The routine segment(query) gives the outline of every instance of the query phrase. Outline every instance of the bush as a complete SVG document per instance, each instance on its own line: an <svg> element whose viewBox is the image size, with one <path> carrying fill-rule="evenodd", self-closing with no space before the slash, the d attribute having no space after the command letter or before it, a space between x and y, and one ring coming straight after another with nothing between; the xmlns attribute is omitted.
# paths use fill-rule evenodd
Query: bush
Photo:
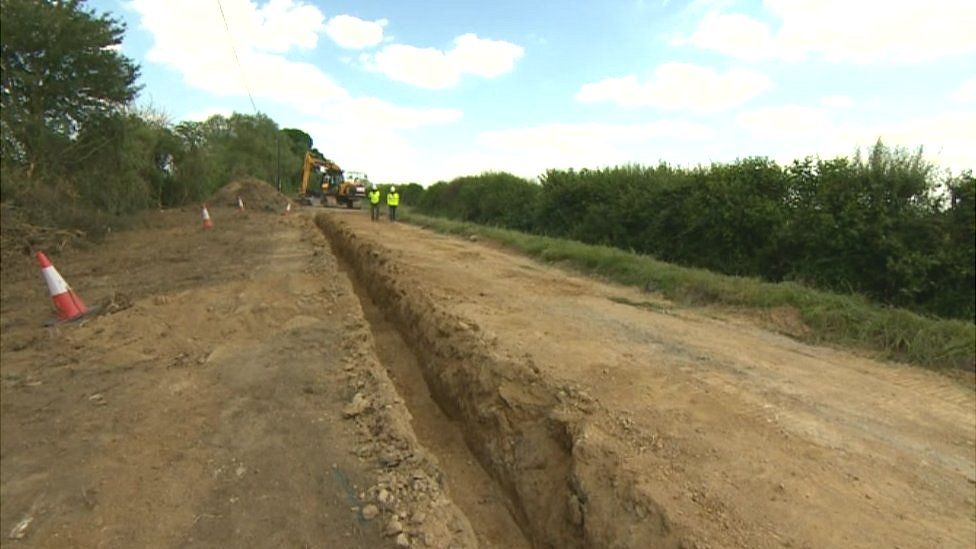
<svg viewBox="0 0 976 549"><path fill-rule="evenodd" d="M419 212L640 252L683 265L704 268L724 274L760 277L769 281L793 280L828 290L862 294L877 301L922 312L973 321L976 314L974 180L970 172L941 183L934 168L922 159L921 153L889 148L879 142L865 157L800 160L785 168L761 157L683 170L663 164L651 168L633 165L595 170L549 170L540 178L541 186L505 173L488 173L437 183L426 190L419 202Z"/></svg>
<svg viewBox="0 0 976 549"><path fill-rule="evenodd" d="M417 205L419 211L433 213L460 220L501 226L515 229L528 230L533 227L536 202L540 190L539 186L526 180L507 173L499 172L459 178L448 183L440 182L427 189Z"/></svg>

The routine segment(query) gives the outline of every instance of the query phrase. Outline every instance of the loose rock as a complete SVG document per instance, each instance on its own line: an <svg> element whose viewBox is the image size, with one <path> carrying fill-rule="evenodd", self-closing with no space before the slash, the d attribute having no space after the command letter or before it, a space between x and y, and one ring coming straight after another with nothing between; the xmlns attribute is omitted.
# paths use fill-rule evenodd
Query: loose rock
<svg viewBox="0 0 976 549"><path fill-rule="evenodd" d="M388 536L393 536L402 533L403 529L403 526L398 517L394 516L390 520L387 524L385 530L385 534Z"/></svg>
<svg viewBox="0 0 976 549"><path fill-rule="evenodd" d="M371 520L375 518L379 514L379 510L377 506L372 504L367 504L362 510L362 517L366 520Z"/></svg>
<svg viewBox="0 0 976 549"><path fill-rule="evenodd" d="M342 413L344 418L353 418L363 413L369 407L370 403L367 397L366 397L361 393L356 393L351 402L343 409Z"/></svg>

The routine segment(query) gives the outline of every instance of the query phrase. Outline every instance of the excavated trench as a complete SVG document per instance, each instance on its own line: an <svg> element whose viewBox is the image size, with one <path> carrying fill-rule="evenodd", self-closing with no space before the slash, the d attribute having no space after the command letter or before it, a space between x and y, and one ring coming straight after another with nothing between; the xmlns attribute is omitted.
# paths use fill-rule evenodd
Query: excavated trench
<svg viewBox="0 0 976 549"><path fill-rule="evenodd" d="M334 215L318 214L315 221L349 271L378 340L379 352L417 424L446 425L438 416L442 411L467 446L464 452L418 431L418 437L439 456L450 486L453 475L472 475L471 468L460 470L449 463L474 457L494 482L488 493L507 509L530 544L536 547L683 547L689 543L687 532L673 524L661 506L637 488L639 474L622 470L613 451L602 443L608 437L589 420L585 404L567 397L564 391L543 379L530 359L514 359L504 353L477 326L440 306L422 287L402 283L400 269L391 258L391 250L362 238ZM478 538L491 540L483 531L505 524L495 510L495 522L482 528ZM471 502L456 497L455 501L471 518ZM404 364L399 356L408 348L416 361ZM452 495L471 490L466 486L459 486ZM434 414L426 394L440 409ZM391 331L398 333L394 340L387 337ZM499 547L509 543L497 540Z"/></svg>
<svg viewBox="0 0 976 549"><path fill-rule="evenodd" d="M445 487L452 500L467 516L480 544L486 547L527 548L531 546L513 517L507 496L482 467L465 442L462 426L446 416L432 397L422 374L418 360L393 323L386 318L383 310L375 304L362 285L356 284L356 276L349 276L372 334L377 356L412 416L412 426L419 442L437 458L446 479ZM348 264L340 258L339 271L351 275Z"/></svg>

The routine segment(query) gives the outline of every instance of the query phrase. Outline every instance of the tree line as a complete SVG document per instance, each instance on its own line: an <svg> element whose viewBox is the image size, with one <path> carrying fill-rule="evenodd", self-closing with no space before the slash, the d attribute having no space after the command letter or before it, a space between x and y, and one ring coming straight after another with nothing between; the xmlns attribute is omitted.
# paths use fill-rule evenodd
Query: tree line
<svg viewBox="0 0 976 549"><path fill-rule="evenodd" d="M976 182L970 172L948 177L914 153L878 145L866 154L825 160L808 158L782 166L761 157L697 168L625 166L595 170L549 170L537 183L499 172L441 182L425 190L415 184L399 186L404 203L427 213L637 251L680 264L775 281L794 280L825 289L862 293L880 302L938 315L973 320L976 313ZM139 91L139 67L118 50L126 28L120 21L87 8L82 0L0 0L0 201L23 208L33 223L100 232L116 217L150 207L177 206L201 200L232 179L249 175L280 184L283 192L294 192L300 181L303 155L309 150L323 158L305 131L280 127L266 115L235 114L174 123L152 109L132 106Z"/></svg>
<svg viewBox="0 0 976 549"><path fill-rule="evenodd" d="M634 165L592 170L548 170L537 183L505 173L490 173L434 184L419 198L419 212L630 250L678 264L773 281L793 280L821 289L864 294L875 301L938 316L975 320L976 303L976 179L969 171L955 176L940 174L920 153L890 148L879 142L867 154L831 159L807 158L782 166L763 157L688 169L663 164L651 167Z"/></svg>
<svg viewBox="0 0 976 549"><path fill-rule="evenodd" d="M0 128L3 134L0 143L0 199L23 209L35 224L85 229L96 233L108 225L111 218L151 207L169 207L200 201L234 178L249 176L280 184L284 192L295 190L300 182L303 156L310 149L320 156L307 132L291 128L282 129L265 114L215 115L204 121L173 122L150 107L136 107L133 103L139 91L139 67L118 50L125 31L124 23L86 7L83 1L1 0L0 9L4 27L0 40Z"/></svg>

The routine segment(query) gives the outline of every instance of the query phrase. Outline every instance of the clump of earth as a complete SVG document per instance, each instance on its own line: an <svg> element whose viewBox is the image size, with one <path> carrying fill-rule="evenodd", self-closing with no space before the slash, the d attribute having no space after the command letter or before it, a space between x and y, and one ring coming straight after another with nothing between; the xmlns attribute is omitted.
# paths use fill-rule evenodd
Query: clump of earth
<svg viewBox="0 0 976 549"><path fill-rule="evenodd" d="M231 181L216 191L208 200L209 205L238 207L238 196L244 201L245 210L272 211L283 211L291 201L283 194L279 192L269 183L259 179L250 177L239 180Z"/></svg>

